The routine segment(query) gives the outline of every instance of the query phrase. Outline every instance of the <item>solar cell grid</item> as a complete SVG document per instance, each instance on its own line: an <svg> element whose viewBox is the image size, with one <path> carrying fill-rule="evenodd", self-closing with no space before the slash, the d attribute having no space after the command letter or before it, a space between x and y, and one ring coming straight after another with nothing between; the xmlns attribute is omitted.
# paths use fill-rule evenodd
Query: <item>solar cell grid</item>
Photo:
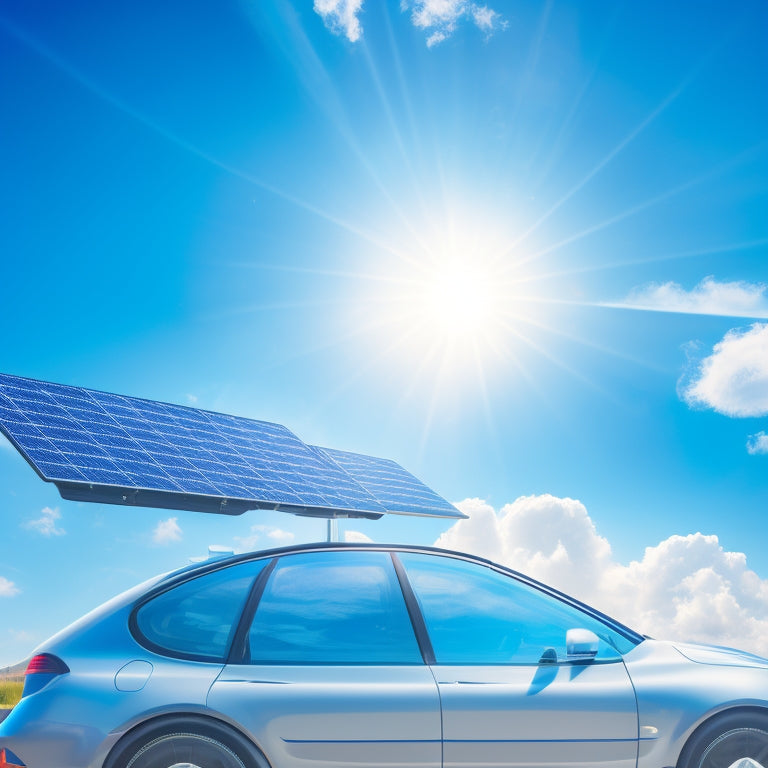
<svg viewBox="0 0 768 768"><path fill-rule="evenodd" d="M316 447L316 449L334 461L371 492L385 507L389 513L424 514L451 517L465 517L458 510L394 461L340 450Z"/></svg>
<svg viewBox="0 0 768 768"><path fill-rule="evenodd" d="M281 508L301 514L365 516L378 517L386 511L409 511L419 514L452 514L457 517L460 513L393 462L374 459L366 464L365 457L311 448L282 425L174 405L0 374L0 427L44 479L56 483L65 498L239 513L248 508ZM388 500L398 500L398 504L382 503L384 496L376 498L390 484Z"/></svg>

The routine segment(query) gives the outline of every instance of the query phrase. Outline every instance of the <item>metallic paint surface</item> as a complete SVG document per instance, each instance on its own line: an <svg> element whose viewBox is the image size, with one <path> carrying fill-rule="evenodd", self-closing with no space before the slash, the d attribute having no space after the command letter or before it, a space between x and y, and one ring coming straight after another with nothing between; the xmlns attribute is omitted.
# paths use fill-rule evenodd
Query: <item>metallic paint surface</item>
<svg viewBox="0 0 768 768"><path fill-rule="evenodd" d="M612 663L485 666L436 666L433 670L439 685L443 716L444 764L447 768L474 768L482 765L497 768L515 768L559 765L613 768L635 768L638 732L635 695L624 664L620 660Z"/></svg>
<svg viewBox="0 0 768 768"><path fill-rule="evenodd" d="M245 728L277 768L333 768L337 766L369 766L407 768L441 768L441 721L437 687L429 668L425 665L399 666L226 666L212 687L207 699L210 709L227 713Z"/></svg>

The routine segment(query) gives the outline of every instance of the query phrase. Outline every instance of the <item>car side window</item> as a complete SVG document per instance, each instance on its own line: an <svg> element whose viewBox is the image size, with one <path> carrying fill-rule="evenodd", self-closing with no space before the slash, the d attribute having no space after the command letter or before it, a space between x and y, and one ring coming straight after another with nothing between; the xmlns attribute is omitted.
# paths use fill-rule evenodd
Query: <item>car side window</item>
<svg viewBox="0 0 768 768"><path fill-rule="evenodd" d="M597 660L617 660L621 657L614 646L623 640L597 619L562 601L510 576L483 565L449 557L411 553L398 554L403 564L422 611L438 664L538 664L545 649L553 648L559 661L566 661L566 633L568 629L580 628L592 630L600 639Z"/></svg>
<svg viewBox="0 0 768 768"><path fill-rule="evenodd" d="M423 662L391 558L387 552L346 552L303 553L283 556L271 574L257 608L249 635L250 660L253 664L419 664Z"/></svg>
<svg viewBox="0 0 768 768"><path fill-rule="evenodd" d="M225 660L245 603L255 579L270 560L251 561L214 571L182 583L158 595L139 607L135 614L135 625L144 644L161 653L199 660L221 662Z"/></svg>

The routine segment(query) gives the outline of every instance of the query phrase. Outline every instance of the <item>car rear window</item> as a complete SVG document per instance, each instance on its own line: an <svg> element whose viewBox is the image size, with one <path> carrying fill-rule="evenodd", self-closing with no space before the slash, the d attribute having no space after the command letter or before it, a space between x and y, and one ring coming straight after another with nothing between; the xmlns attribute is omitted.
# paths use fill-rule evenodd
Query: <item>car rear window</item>
<svg viewBox="0 0 768 768"><path fill-rule="evenodd" d="M222 662L226 659L238 622L254 580L269 561L268 559L247 562L211 572L185 582L162 593L140 606L135 614L135 624L137 639L152 650L167 655L206 661Z"/></svg>

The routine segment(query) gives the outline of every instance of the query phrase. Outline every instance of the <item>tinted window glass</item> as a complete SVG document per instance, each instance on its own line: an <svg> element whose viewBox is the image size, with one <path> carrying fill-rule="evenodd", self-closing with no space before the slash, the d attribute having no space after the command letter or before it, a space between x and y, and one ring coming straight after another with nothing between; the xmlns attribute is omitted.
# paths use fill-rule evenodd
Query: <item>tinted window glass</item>
<svg viewBox="0 0 768 768"><path fill-rule="evenodd" d="M384 552L361 552L347 551L298 554L282 557L270 577L256 611L249 637L251 661L256 664L409 664L423 663L390 555Z"/></svg>
<svg viewBox="0 0 768 768"><path fill-rule="evenodd" d="M559 661L566 659L566 631L573 628L589 629L601 638L597 659L619 659L616 649L633 645L596 619L565 603L509 576L482 565L447 557L404 553L399 555L421 607L438 664L537 664L545 648L554 648Z"/></svg>
<svg viewBox="0 0 768 768"><path fill-rule="evenodd" d="M198 657L214 661L221 661L225 659L240 616L254 579L269 560L258 560L215 571L191 580L155 597L138 609L136 616L137 626L146 639L155 645L174 654Z"/></svg>

